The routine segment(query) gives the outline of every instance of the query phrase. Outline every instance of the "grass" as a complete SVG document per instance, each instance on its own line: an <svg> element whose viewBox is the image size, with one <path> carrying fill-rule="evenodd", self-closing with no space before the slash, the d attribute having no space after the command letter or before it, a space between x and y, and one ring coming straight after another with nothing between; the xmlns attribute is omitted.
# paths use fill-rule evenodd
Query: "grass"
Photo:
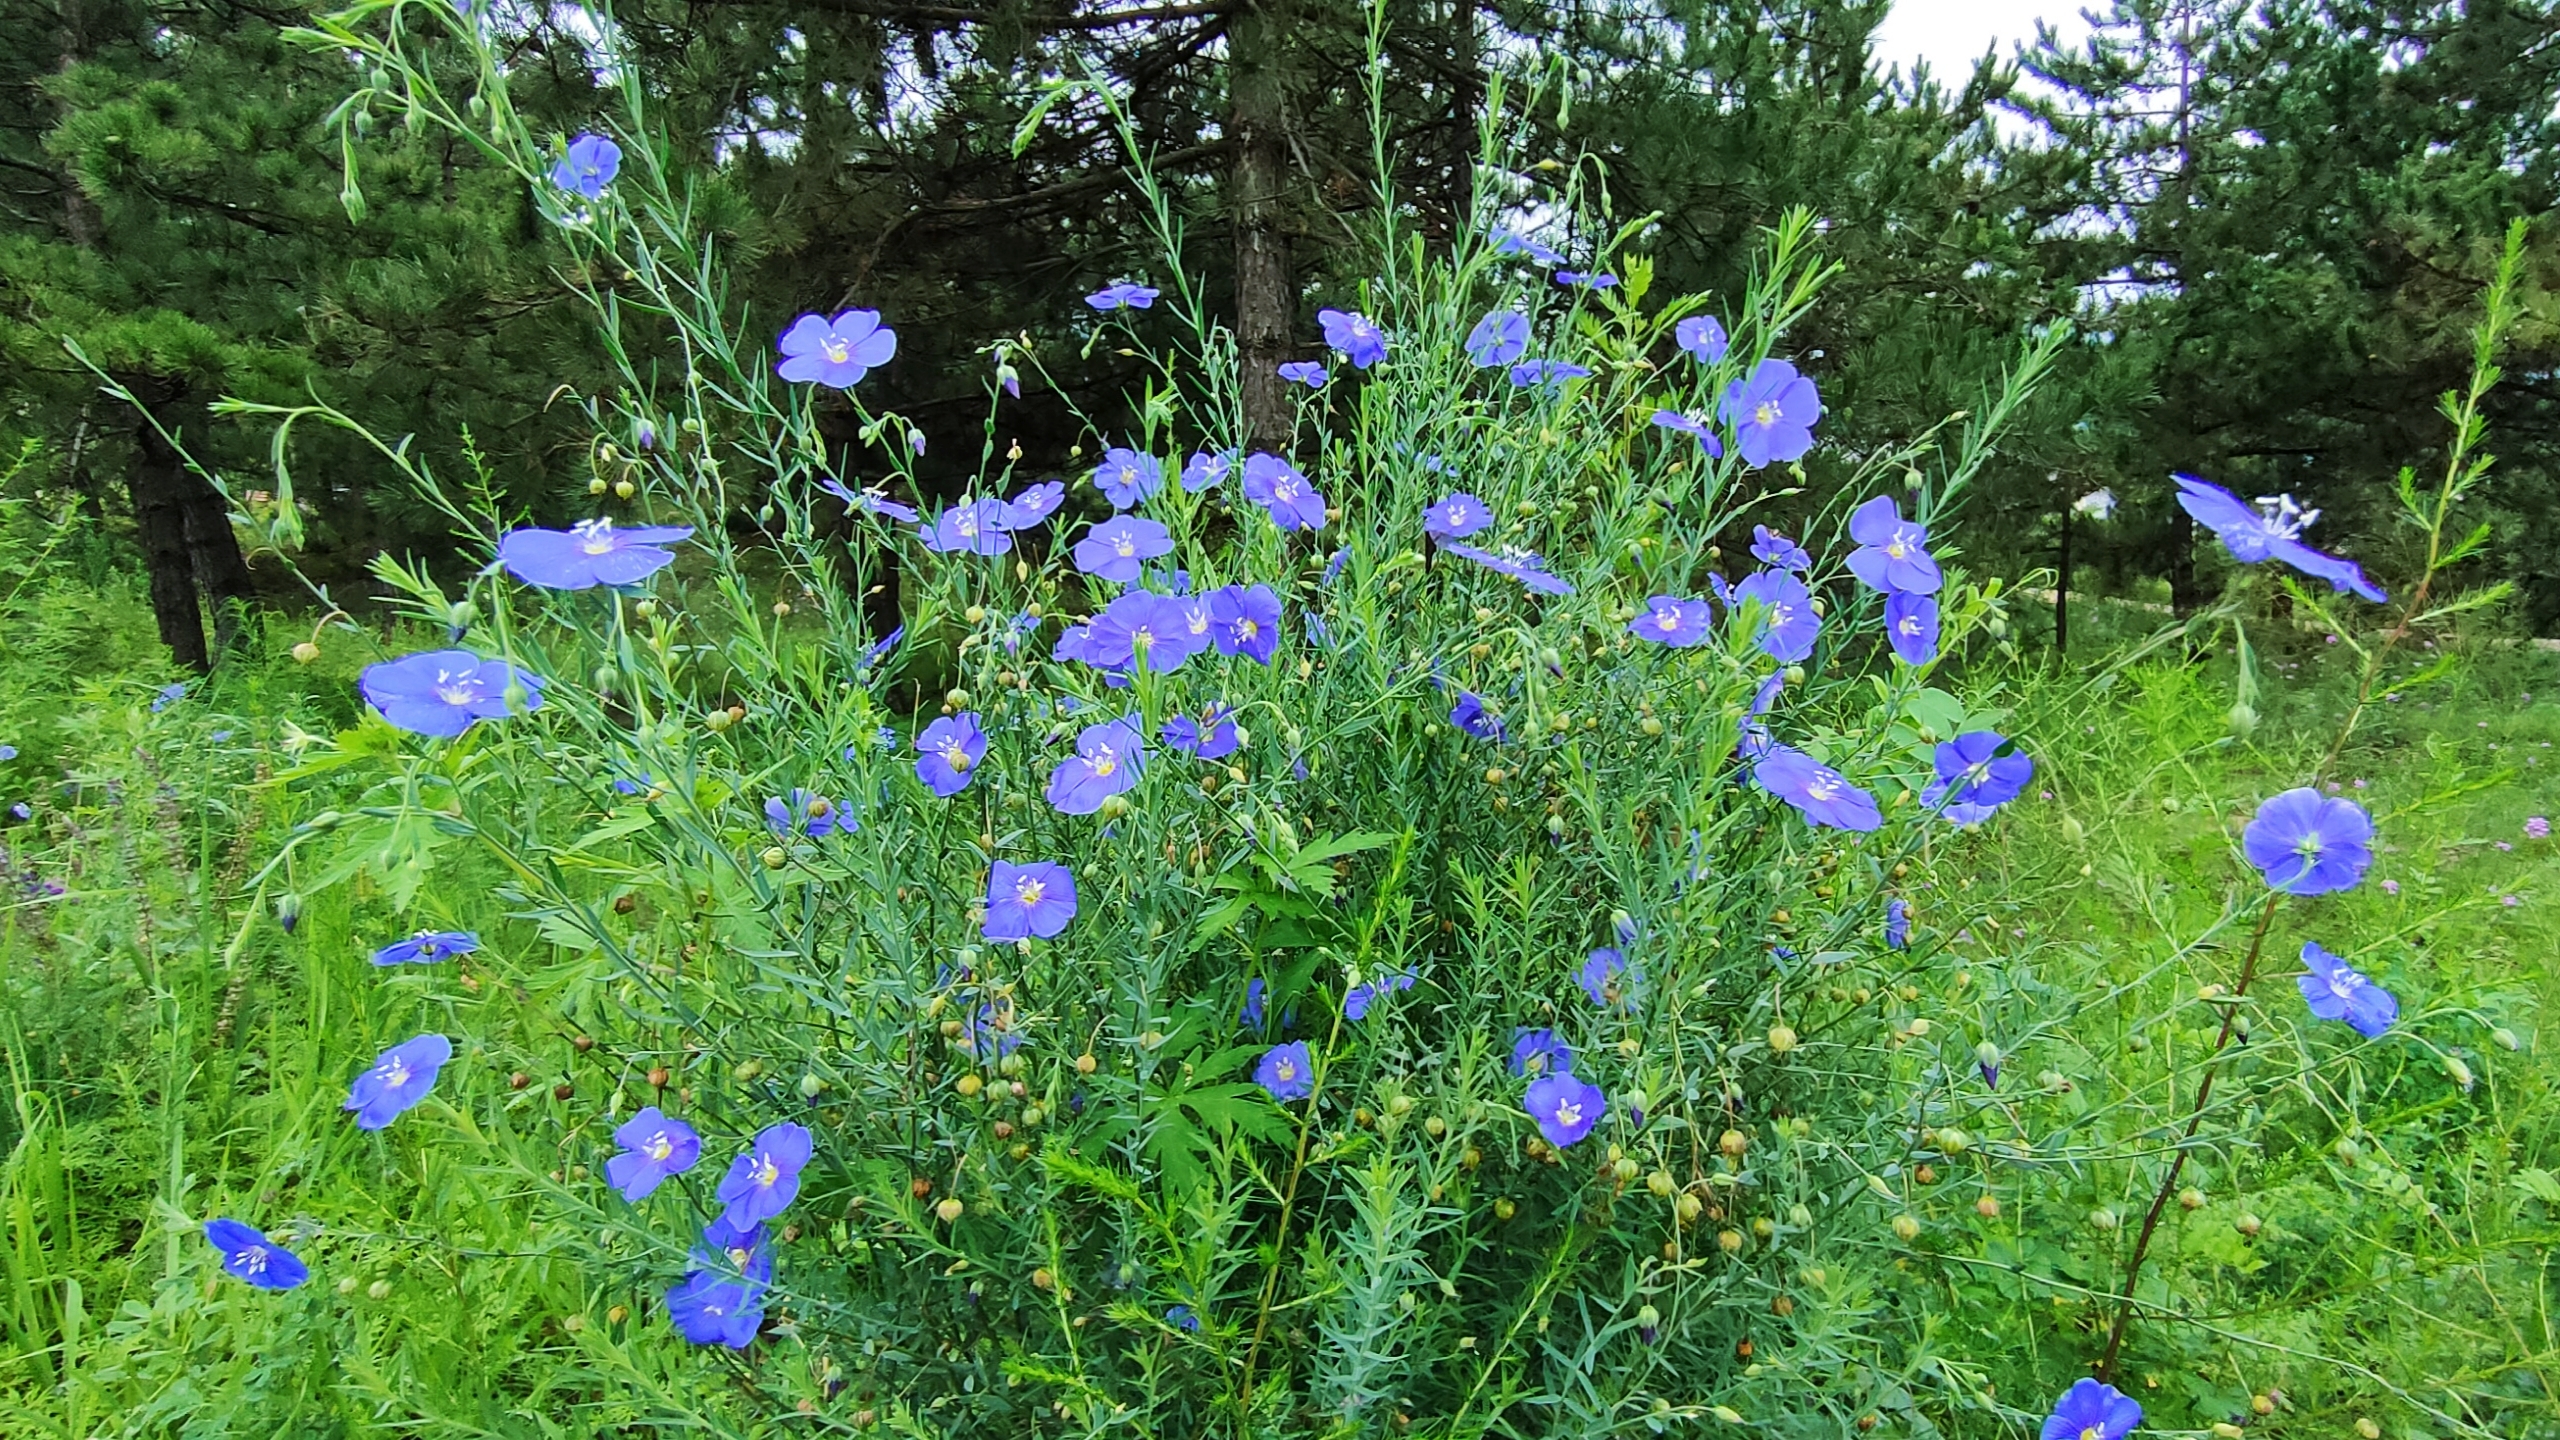
<svg viewBox="0 0 2560 1440"><path fill-rule="evenodd" d="M334 1122L346 1075L339 1033L365 1029L370 1006L411 1004L363 959L397 921L378 883L325 884L307 822L364 803L325 774L292 781L293 734L348 722L350 660L250 659L157 713L147 615L128 585L79 586L57 573L19 622L37 639L8 662L0 731L24 752L0 770L0 800L34 810L2 831L12 888L0 917L0 1020L9 1096L0 1124L0 1402L10 1435L595 1434L654 1415L739 1434L792 1414L850 1425L866 1397L694 1350L630 1314L644 1299L595 1279L539 1199L543 1177L473 1167L438 1149L392 1151ZM2139 1312L2125 1374L2137 1396L2183 1413L2226 1414L2264 1435L2560 1434L2549 1261L2560 1234L2560 1071L2539 1034L2560 980L2560 853L2522 830L2560 794L2560 664L2533 651L2483 649L2446 686L2382 704L2341 765L2391 839L2343 931L2378 937L2353 958L2404 997L2403 1037L2360 1048L2305 1020L2282 979L2262 988L2253 1033L2169 1224L2142 1295L2186 1297L2184 1315ZM1806 1306L1922 1306L1956 1355L2100 1334L2164 1134L2181 1119L2233 951L2173 941L2205 931L2229 900L2231 843L2253 797L2296 781L2343 705L2333 652L2309 636L2260 657L2272 683L2254 736L2234 742L2218 663L2134 667L2105 691L2020 670L2020 726L2045 757L2044 794L1994 835L1961 891L1920 901L1988 1038L2040 1058L2000 1076L2001 1101L2036 1164L1992 1167L1975 1154L1892 1180L1920 1231L1889 1263L1916 1283L1895 1297L1805 1285ZM476 987L466 1063L516 1086L497 1121L568 1107L617 1083L578 1049L580 993L545 986L530 954L516 984ZM272 1297L221 1279L194 1226L232 1208L299 1217L285 1229L328 1282ZM427 912L506 933L491 881L458 851L438 855ZM2001 1433L1996 1423L1916 1410L1878 1416L1879 1433ZM2322 1057L2292 1084L2252 1086L2258 1050L2303 1046ZM2100 994L2063 1032L2040 998ZM276 920L286 895L307 895L290 934ZM2271 955L2307 939L2286 920Z"/></svg>

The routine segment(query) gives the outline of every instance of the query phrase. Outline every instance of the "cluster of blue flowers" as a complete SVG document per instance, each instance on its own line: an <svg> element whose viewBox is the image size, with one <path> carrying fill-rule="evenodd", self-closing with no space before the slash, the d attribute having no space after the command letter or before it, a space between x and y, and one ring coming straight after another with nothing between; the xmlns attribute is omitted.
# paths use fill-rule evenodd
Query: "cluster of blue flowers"
<svg viewBox="0 0 2560 1440"><path fill-rule="evenodd" d="M1249 576L1194 592L1187 574L1155 568L1178 549L1165 504L1166 458L1114 445L1086 479L1110 509L1063 547L1099 604L1052 642L1052 659L1090 667L1115 689L1210 658L1274 665L1288 618L1279 591ZM1734 582L1710 575L1711 595L1651 594L1623 626L1670 667L1716 638L1719 611L1770 664L1742 720L1735 758L1757 786L1819 828L1871 833L1885 818L1872 792L1813 754L1777 741L1780 701L1824 639L1812 553L1764 524L1749 549L1760 568ZM766 1226L795 1201L815 1140L804 1126L781 1121L755 1134L717 1184L719 1207L665 1300L672 1325L691 1342L743 1348L756 1338L776 1269ZM1207 697L1148 730L1136 709L1083 723L1041 792L1058 814L1110 816L1146 780L1153 745L1204 762L1225 760L1247 740L1226 701ZM393 727L437 739L542 708L546 681L518 665L452 648L382 662L363 673L362 696ZM1722 387L1712 416L1659 408L1651 421L1710 459L1759 468L1800 460L1823 413L1816 384L1784 359L1760 358ZM1924 526L1878 495L1849 515L1847 572L1881 598L1885 639L1898 663L1917 671L1939 659L1943 576ZM2370 862L2371 822L2357 806L2301 788L2268 800L2243 837L2246 854L2279 893L2312 896L2352 887ZM674 564L687 527L617 527L601 517L560 530L520 528L499 540L497 561L521 583L564 592L637 586ZM934 553L997 557L1066 506L1063 481L958 500L929 519L883 493L824 480L823 489ZM1585 1141L1614 1111L1555 1028L1519 1030L1508 1062L1528 1121L1559 1152ZM1957 827L1982 824L2032 783L2035 764L1996 731L1973 730L1936 744L1921 807ZM1315 482L1281 454L1199 450L1177 472L1184 496L1230 485L1282 535L1318 534L1338 517ZM2354 565L2308 550L2297 537L2313 516L2282 500L2253 511L2219 489L2183 476L2184 501L2244 562L2270 558L2379 599ZM991 860L977 925L985 941L1028 947L1063 935L1079 914L1075 874L1064 862ZM849 389L895 356L898 338L875 310L801 316L780 336L777 375L791 382ZM1577 589L1531 550L1473 543L1495 520L1480 497L1453 489L1418 517L1428 557L1449 556L1543 596L1572 597ZM618 1126L604 1178L632 1205L698 1165L705 1143L694 1127L651 1106ZM346 1106L362 1129L379 1130L426 1098L453 1049L446 1036L424 1033L386 1051L352 1084ZM1474 325L1463 347L1473 365L1554 399L1591 370L1533 354L1531 317L1497 308ZM958 708L912 735L913 771L925 793L945 801L968 791L989 759L986 716ZM2329 951L2306 942L2300 988L2313 1013L2377 1036L2397 1018L2397 1000ZM1601 1016L1633 1017L1647 999L1640 933L1621 917L1613 945L1589 950L1571 978ZM2045 1440L2120 1440L2140 1423L2139 1404L2090 1379L2065 1394L2044 1427ZM260 1288L291 1288L309 1275L291 1251L235 1219L207 1223L225 1270ZM828 796L796 786L763 802L774 835L819 842L857 830L853 814ZM1311 1100L1333 1060L1302 1039L1265 1048L1252 1076L1276 1105ZM1327 349L1359 373L1390 362L1390 336L1366 314L1329 308L1318 316ZM612 141L584 135L568 147L552 177L562 190L597 201L621 160ZM957 1027L957 1045L981 1061L1002 1060L1025 1042L1007 1002L974 1005ZM430 964L477 950L469 932L426 931L382 947L375 965ZM1341 1016L1357 1025L1423 978L1411 969L1351 978ZM1733 345L1720 319L1696 314L1674 327L1678 349L1704 367L1725 365ZM1478 743L1513 744L1502 715L1480 694L1458 690L1446 719ZM1617 284L1609 273L1564 268L1560 253L1507 234L1495 250L1553 268L1556 283L1591 293ZM1085 297L1100 314L1149 310L1161 292L1124 280ZM1882 938L1895 950L1910 945L1909 906L1890 898ZM1323 362L1284 364L1281 377L1319 388L1330 382ZM1265 983L1251 980L1241 1022L1262 1029ZM1008 646L1037 629L1036 611L1015 621ZM1198 1316L1179 1306L1168 1323L1196 1330ZM627 794L651 789L646 776L613 782ZM1621 1120L1644 1123L1623 1094Z"/></svg>

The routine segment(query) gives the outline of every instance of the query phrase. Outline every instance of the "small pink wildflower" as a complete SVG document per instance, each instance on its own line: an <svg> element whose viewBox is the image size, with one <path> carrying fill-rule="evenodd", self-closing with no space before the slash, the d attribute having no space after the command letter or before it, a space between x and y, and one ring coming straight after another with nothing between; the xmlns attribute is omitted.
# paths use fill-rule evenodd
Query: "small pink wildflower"
<svg viewBox="0 0 2560 1440"><path fill-rule="evenodd" d="M2547 817L2536 815L2526 819L2523 826L2523 833L2529 839L2539 840L2548 838L2551 832L2550 822Z"/></svg>
<svg viewBox="0 0 2560 1440"><path fill-rule="evenodd" d="M2396 880L2386 879L2381 882L2381 887L2386 894L2397 896L2400 890L2399 884Z"/></svg>

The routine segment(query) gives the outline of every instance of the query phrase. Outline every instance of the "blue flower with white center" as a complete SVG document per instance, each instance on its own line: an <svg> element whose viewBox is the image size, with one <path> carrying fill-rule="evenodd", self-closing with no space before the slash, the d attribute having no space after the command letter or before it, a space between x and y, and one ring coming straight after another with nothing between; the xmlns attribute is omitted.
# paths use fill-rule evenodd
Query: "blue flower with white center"
<svg viewBox="0 0 2560 1440"><path fill-rule="evenodd" d="M655 1106L645 1108L616 1129L613 1137L622 1150L605 1161L606 1180L629 1202L638 1203L670 1177L687 1171L698 1161L702 1147L698 1133L683 1121L665 1115Z"/></svg>
<svg viewBox="0 0 2560 1440"><path fill-rule="evenodd" d="M1147 756L1141 730L1134 715L1085 727L1078 735L1075 755L1055 767L1044 797L1061 813L1082 815L1097 812L1107 798L1128 792L1140 783Z"/></svg>
<svg viewBox="0 0 2560 1440"><path fill-rule="evenodd" d="M1712 611L1707 601L1656 594L1647 603L1647 608L1627 624L1628 632L1651 642L1677 648L1688 648L1704 643L1712 633Z"/></svg>
<svg viewBox="0 0 2560 1440"><path fill-rule="evenodd" d="M1762 789L1794 806L1811 825L1869 833L1882 827L1882 815L1869 792L1853 784L1839 772L1790 747L1773 745L1754 762L1753 779Z"/></svg>
<svg viewBox="0 0 2560 1440"><path fill-rule="evenodd" d="M2323 1020L2342 1020L2366 1038L2379 1038L2396 1020L2400 1008L2396 996L2315 942L2306 942L2299 955L2307 971L2298 978L2298 986L2312 1014Z"/></svg>
<svg viewBox="0 0 2560 1440"><path fill-rule="evenodd" d="M1726 355L1729 344L1727 332L1721 321L1713 316L1702 315L1684 318L1675 327L1675 344L1703 365L1718 364Z"/></svg>
<svg viewBox="0 0 2560 1440"><path fill-rule="evenodd" d="M1285 1103L1305 1098L1312 1093L1314 1085L1314 1066L1308 1046L1303 1042L1290 1042L1270 1048L1256 1065L1255 1080L1277 1101Z"/></svg>
<svg viewBox="0 0 2560 1440"><path fill-rule="evenodd" d="M1733 587L1731 607L1737 612L1756 604L1761 625L1754 638L1761 651L1783 664L1795 664L1812 656L1823 620L1813 609L1811 595L1799 578L1783 571L1757 571Z"/></svg>
<svg viewBox="0 0 2560 1440"><path fill-rule="evenodd" d="M2354 562L2316 550L2300 542L2301 533L2319 517L2319 510L2302 508L2291 496L2262 497L2253 509L2228 491L2194 476L2181 474L2173 477L2180 489L2179 503L2190 515L2213 532L2237 562L2254 565L2273 559L2332 585L2333 591L2354 593L2374 603L2383 603L2387 594L2368 580Z"/></svg>
<svg viewBox="0 0 2560 1440"><path fill-rule="evenodd" d="M228 1218L215 1218L204 1223L203 1234L221 1256L221 1267L228 1273L254 1287L267 1290L293 1289L308 1280L308 1267L290 1251L247 1223Z"/></svg>
<svg viewBox="0 0 2560 1440"><path fill-rule="evenodd" d="M479 946L478 937L473 932L421 930L413 935L387 944L372 954L371 964L384 967L406 964L431 964L455 956L475 953Z"/></svg>
<svg viewBox="0 0 2560 1440"><path fill-rule="evenodd" d="M1464 349L1472 364L1478 368L1492 368L1510 365L1526 353L1531 336L1531 326L1527 316L1514 311L1498 310L1484 315L1465 338Z"/></svg>
<svg viewBox="0 0 2560 1440"><path fill-rule="evenodd" d="M938 719L917 736L915 745L920 754L914 765L916 776L938 798L949 798L968 786L985 754L988 744L977 713L966 711Z"/></svg>
<svg viewBox="0 0 2560 1440"><path fill-rule="evenodd" d="M1118 583L1138 581L1145 561L1171 553L1175 545L1167 527L1142 516L1120 515L1092 527L1073 547L1074 561L1081 572Z"/></svg>
<svg viewBox="0 0 2560 1440"><path fill-rule="evenodd" d="M423 1034L383 1052L369 1068L358 1076L342 1109L355 1112L359 1129L379 1130L426 1098L432 1090L442 1065L452 1057L451 1041L441 1034Z"/></svg>
<svg viewBox="0 0 2560 1440"><path fill-rule="evenodd" d="M1607 1113L1605 1094L1598 1086L1579 1079L1567 1070L1543 1075L1528 1085L1523 1104L1545 1139L1559 1149L1569 1148L1583 1140Z"/></svg>
<svg viewBox="0 0 2560 1440"><path fill-rule="evenodd" d="M396 728L437 739L459 736L477 722L540 709L542 681L530 673L461 649L418 653L369 666L360 676L359 689L365 700Z"/></svg>
<svg viewBox="0 0 2560 1440"><path fill-rule="evenodd" d="M1098 312L1150 308L1161 292L1157 289L1129 282L1118 282L1085 297L1088 305Z"/></svg>
<svg viewBox="0 0 2560 1440"><path fill-rule="evenodd" d="M779 1215L797 1197L801 1175L813 1152L813 1136L805 1127L784 1120L761 1130L747 1150L735 1157L715 1194L724 1207L720 1219L741 1231Z"/></svg>
<svg viewBox="0 0 2560 1440"><path fill-rule="evenodd" d="M1383 332L1365 315L1328 308L1318 311L1318 320L1328 347L1343 355L1357 368L1365 370L1386 356L1386 344Z"/></svg>
<svg viewBox="0 0 2560 1440"><path fill-rule="evenodd" d="M1896 502L1889 496L1876 496L1859 506L1850 516L1849 533L1861 545L1848 556L1847 565L1860 580L1879 592L1935 593L1943 583L1940 569L1926 548L1926 529L1918 523L1901 518Z"/></svg>
<svg viewBox="0 0 2560 1440"><path fill-rule="evenodd" d="M1491 510L1478 498L1465 492L1453 492L1425 511L1425 533L1438 540L1464 539L1479 532L1492 522Z"/></svg>
<svg viewBox="0 0 2560 1440"><path fill-rule="evenodd" d="M802 315L781 338L778 347L785 358L775 372L785 382L810 382L846 390L863 380L870 369L884 365L896 354L896 332L880 324L879 311L850 309L829 318L815 314Z"/></svg>
<svg viewBox="0 0 2560 1440"><path fill-rule="evenodd" d="M618 530L607 517L578 522L565 532L530 527L511 532L500 540L496 555L510 572L527 583L547 589L581 590L600 585L615 587L634 585L675 561L674 555L661 547L690 538L691 527L637 527Z"/></svg>
<svg viewBox="0 0 2560 1440"><path fill-rule="evenodd" d="M618 173L622 153L617 143L605 136L584 132L571 140L550 172L551 181L557 188L592 201L598 200Z"/></svg>
<svg viewBox="0 0 2560 1440"><path fill-rule="evenodd" d="M2273 889L2296 896L2312 896L2353 888L2371 864L2372 819L2360 806L2306 786L2283 792L2264 802L2242 834L2243 852Z"/></svg>
<svg viewBox="0 0 2560 1440"><path fill-rule="evenodd" d="M1282 531L1321 530L1327 519L1324 498L1301 471L1279 456L1258 452L1245 458L1243 488L1246 498L1263 507Z"/></svg>
<svg viewBox="0 0 2560 1440"><path fill-rule="evenodd" d="M1124 447L1110 447L1090 478L1092 483L1118 511L1129 509L1154 494L1163 483L1163 464L1157 457Z"/></svg>

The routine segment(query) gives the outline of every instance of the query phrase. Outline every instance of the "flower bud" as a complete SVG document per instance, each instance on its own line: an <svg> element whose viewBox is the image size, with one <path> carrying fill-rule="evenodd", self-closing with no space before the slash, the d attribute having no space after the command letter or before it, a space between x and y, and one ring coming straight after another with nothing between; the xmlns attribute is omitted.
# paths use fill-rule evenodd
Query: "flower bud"
<svg viewBox="0 0 2560 1440"><path fill-rule="evenodd" d="M314 642L307 640L295 645L290 653L298 663L307 665L317 660L320 656L320 647Z"/></svg>
<svg viewBox="0 0 2560 1440"><path fill-rule="evenodd" d="M369 1297L377 1301L387 1299L392 1292L392 1286L388 1280L377 1280L367 1287L367 1293Z"/></svg>
<svg viewBox="0 0 2560 1440"><path fill-rule="evenodd" d="M1744 1236L1740 1230L1729 1228L1718 1231L1717 1244L1722 1252L1729 1255L1738 1254L1744 1246Z"/></svg>
<svg viewBox="0 0 2560 1440"><path fill-rule="evenodd" d="M1978 1198L1975 1204L1977 1213L1987 1219L1997 1219L2001 1212L2001 1204L1997 1197L1986 1193Z"/></svg>
<svg viewBox="0 0 2560 1440"><path fill-rule="evenodd" d="M1892 1223L1893 1233L1901 1240L1907 1243L1916 1240L1921 1230L1921 1223L1915 1216L1905 1213L1895 1217Z"/></svg>
<svg viewBox="0 0 2560 1440"><path fill-rule="evenodd" d="M2120 1218L2112 1208L2102 1206L2093 1209L2089 1216L2089 1223L2093 1228L2102 1232L2113 1232L2120 1226Z"/></svg>
<svg viewBox="0 0 2560 1440"><path fill-rule="evenodd" d="M1692 1223L1698 1219L1703 1210L1703 1201L1697 1194L1685 1192L1679 1195L1675 1203L1675 1212L1680 1223L1684 1225Z"/></svg>
<svg viewBox="0 0 2560 1440"><path fill-rule="evenodd" d="M1785 1054L1797 1047L1799 1040L1797 1033L1789 1026L1783 1023L1771 1025L1767 1033L1767 1043L1772 1053Z"/></svg>
<svg viewBox="0 0 2560 1440"><path fill-rule="evenodd" d="M588 485L588 492L592 495L603 495L609 488L609 483L600 476L591 479Z"/></svg>
<svg viewBox="0 0 2560 1440"><path fill-rule="evenodd" d="M1512 1219L1516 1213L1516 1205L1509 1198L1502 1198L1495 1201L1494 1212L1497 1220L1506 1222Z"/></svg>
<svg viewBox="0 0 2560 1440"><path fill-rule="evenodd" d="M1640 1307L1636 1317L1640 1326L1649 1329L1659 1327L1661 1315L1657 1307L1649 1303Z"/></svg>
<svg viewBox="0 0 2560 1440"><path fill-rule="evenodd" d="M798 1083L799 1093L806 1099L815 1100L825 1089L826 1083L823 1078L813 1073L807 1073L802 1076Z"/></svg>
<svg viewBox="0 0 2560 1440"><path fill-rule="evenodd" d="M1079 1075L1092 1075L1098 1067L1098 1060L1094 1055L1088 1052L1079 1055L1074 1062L1074 1068Z"/></svg>
<svg viewBox="0 0 2560 1440"><path fill-rule="evenodd" d="M2198 1188L2190 1186L2179 1191L2178 1201L2182 1208L2193 1211L2203 1208L2208 1202L2206 1195Z"/></svg>
<svg viewBox="0 0 2560 1440"><path fill-rule="evenodd" d="M618 498L626 500L633 498L636 493L636 485L630 479L626 478L616 482L613 486L613 492Z"/></svg>
<svg viewBox="0 0 2560 1440"><path fill-rule="evenodd" d="M2245 1237L2253 1238L2261 1233L2263 1226L2262 1218L2253 1213L2244 1213L2235 1220L2235 1229Z"/></svg>
<svg viewBox="0 0 2560 1440"><path fill-rule="evenodd" d="M1676 1180L1667 1170L1657 1169L1647 1177L1647 1187L1656 1197L1669 1198L1677 1188Z"/></svg>
<svg viewBox="0 0 2560 1440"><path fill-rule="evenodd" d="M298 893L286 892L278 898L275 907L275 917L281 929L289 936L297 929L304 904Z"/></svg>
<svg viewBox="0 0 2560 1440"><path fill-rule="evenodd" d="M787 863L788 857L787 852L782 847L774 846L765 849L761 854L762 863L769 869L780 869Z"/></svg>
<svg viewBox="0 0 2560 1440"><path fill-rule="evenodd" d="M956 1222L965 1212L965 1204L956 1197L946 1197L935 1205L935 1214L942 1223L949 1224Z"/></svg>

